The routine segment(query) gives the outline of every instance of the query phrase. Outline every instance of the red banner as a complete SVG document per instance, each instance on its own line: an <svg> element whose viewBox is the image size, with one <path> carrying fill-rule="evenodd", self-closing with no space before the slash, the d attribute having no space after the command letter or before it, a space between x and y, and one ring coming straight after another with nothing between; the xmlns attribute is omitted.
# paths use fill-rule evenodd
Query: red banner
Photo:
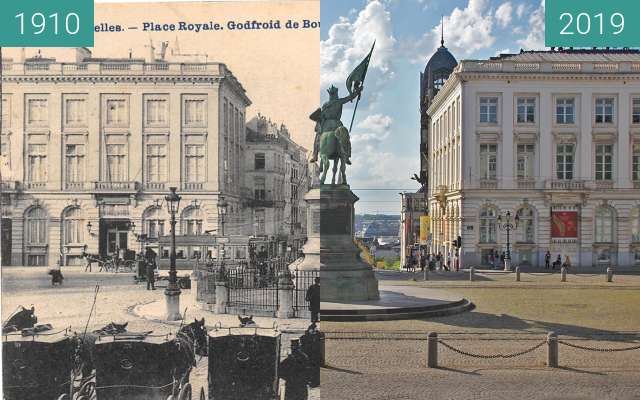
<svg viewBox="0 0 640 400"><path fill-rule="evenodd" d="M553 238L578 238L578 211L553 211L551 217L551 233Z"/></svg>

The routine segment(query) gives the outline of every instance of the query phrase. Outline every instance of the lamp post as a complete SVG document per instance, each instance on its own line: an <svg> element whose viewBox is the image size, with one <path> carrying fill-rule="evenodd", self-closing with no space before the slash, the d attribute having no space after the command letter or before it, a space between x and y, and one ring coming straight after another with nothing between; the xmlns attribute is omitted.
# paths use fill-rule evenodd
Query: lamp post
<svg viewBox="0 0 640 400"><path fill-rule="evenodd" d="M181 198L176 192L176 187L170 187L170 192L165 198L167 209L171 218L170 222L171 226L171 246L170 259L169 284L165 290L166 308L166 320L172 321L181 320L180 309L180 297L181 291L177 283L176 258L176 239L175 235L176 219L176 214L178 211Z"/></svg>
<svg viewBox="0 0 640 400"><path fill-rule="evenodd" d="M506 231L507 235L507 245L505 258L504 263L504 271L511 271L511 263L510 240L510 231L517 227L519 222L519 218L518 214L512 222L512 220L510 211L507 211L504 220L500 214L498 217L498 226L500 230Z"/></svg>
<svg viewBox="0 0 640 400"><path fill-rule="evenodd" d="M221 233L220 237L224 238L225 232L224 234L224 229L225 217L227 213L228 204L225 200L223 196L220 196L217 205L220 227L220 233ZM220 264L222 267L224 264L225 253L224 244L224 240L220 240L220 248L219 252Z"/></svg>

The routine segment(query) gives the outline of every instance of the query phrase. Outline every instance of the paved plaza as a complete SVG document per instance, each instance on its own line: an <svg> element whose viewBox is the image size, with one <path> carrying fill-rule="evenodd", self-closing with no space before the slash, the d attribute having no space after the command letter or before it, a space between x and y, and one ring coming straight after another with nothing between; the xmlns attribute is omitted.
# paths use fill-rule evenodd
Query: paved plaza
<svg viewBox="0 0 640 400"><path fill-rule="evenodd" d="M36 267L11 267L2 269L2 311L3 319L21 305L26 307L35 306L38 323L51 323L56 330L68 327L77 332L84 330L93 301L96 284L100 286L94 314L89 322L88 329L93 330L112 322L129 322L128 330L138 332L151 330L156 334L175 333L180 322L167 323L161 319L164 302L164 290L147 291L145 283L135 284L131 273L112 273L84 272L82 267L64 267L63 271L65 278L63 286L51 287L50 277L47 273L48 268ZM181 309L187 308L187 321L204 317L206 325L211 328L217 323L227 326L238 326L238 320L236 315L218 315L198 309L193 303L190 290L183 290L181 298ZM254 317L255 322L262 327L272 327L275 321L282 333L282 356L288 355L290 339L299 337L308 325L308 320L276 320L272 318ZM199 393L201 386L206 390L208 361L205 356L198 363L197 367L191 372L191 382L194 388L194 393ZM312 389L310 393L310 399L320 399L320 389Z"/></svg>
<svg viewBox="0 0 640 400"><path fill-rule="evenodd" d="M583 350L561 344L559 348L559 369L546 368L546 334L552 330L566 343L590 348L617 349L640 346L640 275L615 275L612 283L607 283L604 275L595 273L569 274L566 282L561 282L559 273L538 272L521 274L521 282L515 282L515 274L495 271L480 272L471 283L467 272L431 272L428 282L403 272L379 272L378 277L383 284L445 290L472 301L476 307L473 311L445 317L387 322L324 322L323 329L327 334L327 364L322 376L323 397L334 400L365 398L374 399L611 399L619 400L640 399L640 349L620 352ZM525 354L510 358L479 358L461 354L439 345L439 369L426 369L428 332L437 332L441 340L456 349L478 356L510 355L533 349Z"/></svg>

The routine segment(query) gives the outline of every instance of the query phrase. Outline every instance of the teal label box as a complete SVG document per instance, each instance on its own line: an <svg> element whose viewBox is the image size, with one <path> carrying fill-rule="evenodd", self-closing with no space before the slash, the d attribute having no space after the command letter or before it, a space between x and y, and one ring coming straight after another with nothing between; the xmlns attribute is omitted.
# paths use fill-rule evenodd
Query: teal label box
<svg viewBox="0 0 640 400"><path fill-rule="evenodd" d="M94 0L0 0L0 46L7 47L94 47Z"/></svg>
<svg viewBox="0 0 640 400"><path fill-rule="evenodd" d="M640 47L640 0L545 0L545 45L549 47Z"/></svg>

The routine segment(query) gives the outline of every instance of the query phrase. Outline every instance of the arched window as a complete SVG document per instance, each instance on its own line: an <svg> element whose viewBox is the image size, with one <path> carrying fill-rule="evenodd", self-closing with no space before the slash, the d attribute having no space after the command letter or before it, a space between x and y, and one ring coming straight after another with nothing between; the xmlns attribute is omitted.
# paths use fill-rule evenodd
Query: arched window
<svg viewBox="0 0 640 400"><path fill-rule="evenodd" d="M84 242L84 219L81 210L77 208L71 208L65 211L63 215L63 227L64 243L65 245L72 244L79 244Z"/></svg>
<svg viewBox="0 0 640 400"><path fill-rule="evenodd" d="M532 209L527 207L523 207L516 212L519 219L516 242L531 243L535 243L535 237L534 213Z"/></svg>
<svg viewBox="0 0 640 400"><path fill-rule="evenodd" d="M203 222L202 212L197 208L191 207L184 210L182 214L181 223L181 230L183 235L198 235L202 234Z"/></svg>
<svg viewBox="0 0 640 400"><path fill-rule="evenodd" d="M164 213L162 209L158 207L151 207L144 211L143 218L143 232L150 238L157 238L165 235L165 217Z"/></svg>
<svg viewBox="0 0 640 400"><path fill-rule="evenodd" d="M480 215L480 243L497 243L497 227L496 223L497 217L497 213L495 208L488 206L482 208Z"/></svg>
<svg viewBox="0 0 640 400"><path fill-rule="evenodd" d="M640 242L640 207L637 207L631 210L631 232L632 242Z"/></svg>
<svg viewBox="0 0 640 400"><path fill-rule="evenodd" d="M614 233L615 221L614 223L615 214L614 210L610 207L603 206L596 209L595 218L595 242L600 243L614 243Z"/></svg>
<svg viewBox="0 0 640 400"><path fill-rule="evenodd" d="M28 210L25 216L25 242L30 245L46 245L48 241L48 236L47 232L48 224L48 213L41 207L35 207Z"/></svg>

